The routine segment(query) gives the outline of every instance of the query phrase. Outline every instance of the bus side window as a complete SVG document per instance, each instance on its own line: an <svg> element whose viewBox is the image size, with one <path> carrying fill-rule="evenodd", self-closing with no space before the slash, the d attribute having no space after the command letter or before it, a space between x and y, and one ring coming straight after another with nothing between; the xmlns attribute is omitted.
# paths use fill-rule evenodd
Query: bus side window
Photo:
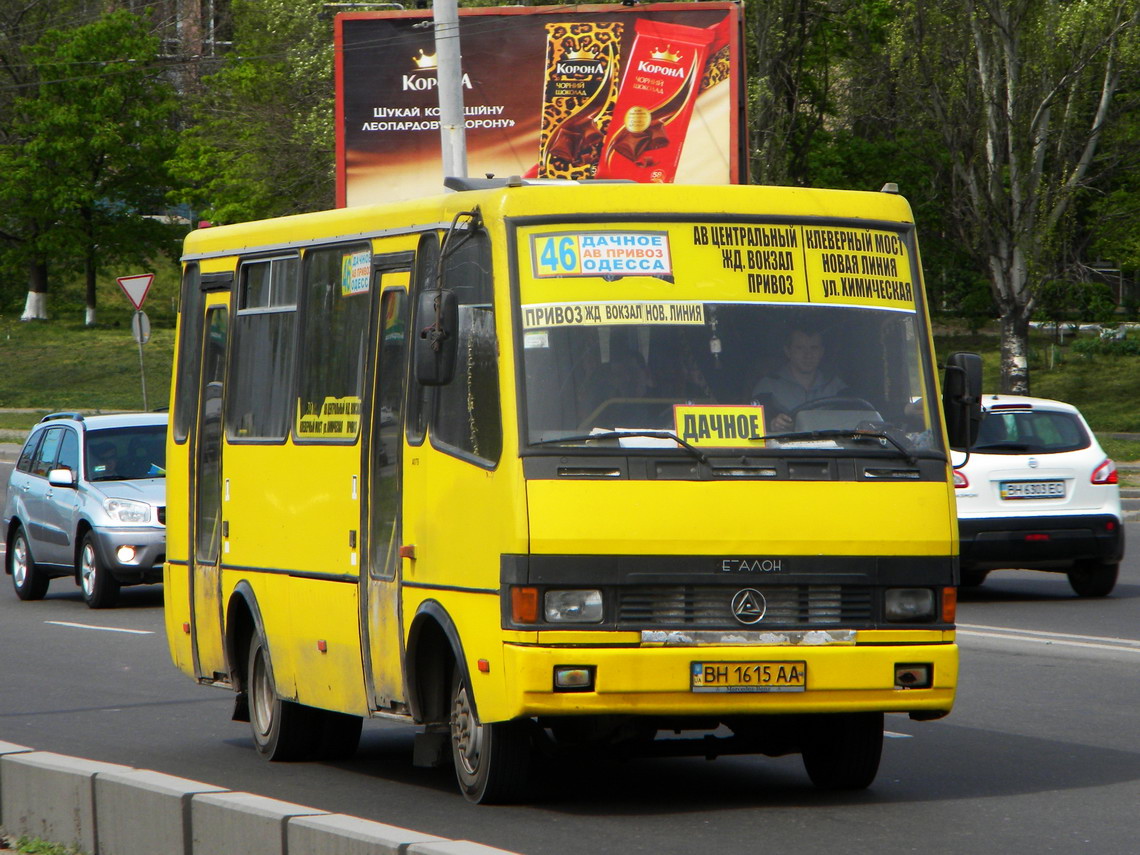
<svg viewBox="0 0 1140 855"><path fill-rule="evenodd" d="M295 437L300 440L330 442L356 442L360 429L359 418L363 392L372 289L370 284L372 253L368 244L353 244L310 250L305 257L303 312Z"/></svg>
<svg viewBox="0 0 1140 855"><path fill-rule="evenodd" d="M204 302L199 265L193 263L187 265L182 284L179 308L179 323L181 340L179 346L176 394L171 424L174 437L177 442L185 442L195 417L200 372L202 311Z"/></svg>
<svg viewBox="0 0 1140 855"><path fill-rule="evenodd" d="M282 441L288 433L291 417L291 387L295 352L297 283L300 273L300 263L296 255L245 262L240 269L238 284L238 305L235 319L225 423L228 439Z"/></svg>
<svg viewBox="0 0 1140 855"><path fill-rule="evenodd" d="M490 249L490 242L485 232L477 232L444 259L443 286L456 292L459 304L458 357L455 376L450 384L439 388L433 428L436 439L463 452L492 463L497 462L502 451L502 436Z"/></svg>

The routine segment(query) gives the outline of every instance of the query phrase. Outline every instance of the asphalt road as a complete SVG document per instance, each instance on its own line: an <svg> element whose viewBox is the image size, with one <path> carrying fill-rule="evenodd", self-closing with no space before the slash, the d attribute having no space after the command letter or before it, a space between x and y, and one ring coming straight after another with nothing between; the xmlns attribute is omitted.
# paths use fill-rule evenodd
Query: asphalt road
<svg viewBox="0 0 1140 855"><path fill-rule="evenodd" d="M450 771L413 769L410 728L368 721L357 758L343 763L268 764L255 754L246 724L230 722L231 695L194 684L171 666L163 633L161 586L125 589L120 609L89 611L69 580L55 580L44 602L19 602L6 576L0 578L0 740L92 759L122 763L455 838L469 839L531 855L579 853L904 853L1137 853L1140 842L1140 523L1127 524L1134 555L1127 557L1115 595L1105 600L1076 599L1062 575L996 572L982 589L963 593L959 614L962 667L958 705L949 719L921 724L890 715L881 773L870 791L853 794L821 794L812 788L798 758L654 759L548 769L533 804L514 807L472 807L458 794Z"/></svg>

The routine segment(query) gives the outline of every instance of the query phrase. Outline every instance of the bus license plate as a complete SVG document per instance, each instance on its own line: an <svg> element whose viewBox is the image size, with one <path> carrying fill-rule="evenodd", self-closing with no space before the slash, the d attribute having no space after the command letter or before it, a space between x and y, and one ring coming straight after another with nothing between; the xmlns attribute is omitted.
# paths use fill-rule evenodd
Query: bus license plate
<svg viewBox="0 0 1140 855"><path fill-rule="evenodd" d="M802 692L806 690L806 661L756 661L752 662L691 662L691 692Z"/></svg>
<svg viewBox="0 0 1140 855"><path fill-rule="evenodd" d="M1064 481L1004 481L999 484L1000 495L1002 499L1064 498L1065 492L1065 486Z"/></svg>

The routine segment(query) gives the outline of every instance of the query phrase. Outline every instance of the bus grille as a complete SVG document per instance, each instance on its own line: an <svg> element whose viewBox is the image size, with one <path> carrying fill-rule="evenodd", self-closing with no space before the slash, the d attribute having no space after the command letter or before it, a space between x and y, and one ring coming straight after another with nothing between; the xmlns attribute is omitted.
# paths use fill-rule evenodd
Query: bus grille
<svg viewBox="0 0 1140 855"><path fill-rule="evenodd" d="M656 629L705 627L714 628L741 628L742 624L733 616L731 602L740 587L677 585L673 586L631 586L618 589L618 623L622 629ZM873 618L872 588L864 586L816 585L756 586L764 596L766 608L763 618L750 628L758 629L870 624Z"/></svg>

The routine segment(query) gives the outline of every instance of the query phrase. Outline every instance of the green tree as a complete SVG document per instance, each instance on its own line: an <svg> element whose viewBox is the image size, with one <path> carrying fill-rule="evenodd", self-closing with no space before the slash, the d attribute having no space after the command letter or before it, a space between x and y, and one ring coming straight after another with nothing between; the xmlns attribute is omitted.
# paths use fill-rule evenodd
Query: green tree
<svg viewBox="0 0 1140 855"><path fill-rule="evenodd" d="M765 184L823 185L813 173L813 155L826 146L827 128L834 127L843 91L852 83L843 63L852 59L861 64L877 63L883 43L882 22L887 4L881 0L777 0L746 6L745 33L749 66L748 85L749 133L752 149L750 169L753 182Z"/></svg>
<svg viewBox="0 0 1140 855"><path fill-rule="evenodd" d="M1096 188L1102 192L1091 202L1085 222L1096 258L1110 259L1126 271L1140 271L1140 45L1132 54L1124 58L1132 74L1116 99L1121 118L1106 134L1100 159L1105 170L1110 172L1110 178Z"/></svg>
<svg viewBox="0 0 1140 855"><path fill-rule="evenodd" d="M899 61L899 82L908 82L913 97L905 109L916 121L930 120L941 135L951 165L952 211L963 246L970 247L987 271L1001 323L1001 390L1029 393L1028 328L1037 301L1036 288L1059 265L1057 234L1086 185L1096 176L1098 148L1107 128L1120 118L1113 102L1121 82L1121 54L1130 55L1140 19L1140 6L1121 0L1087 0L1077 3L1054 0L900 0L901 16L892 53Z"/></svg>
<svg viewBox="0 0 1140 855"><path fill-rule="evenodd" d="M0 154L11 148L19 148L25 143L16 126L15 100L33 91L37 81L35 70L28 57L28 49L49 29L56 25L60 19L78 15L80 11L68 0L47 0L35 4L19 0L0 0ZM17 191L26 179L21 175L3 169L0 173L0 242L0 301L14 303L20 294L22 279L33 293L45 293L47 285L47 252L40 247L42 233L51 220L39 206L24 206Z"/></svg>
<svg viewBox="0 0 1140 855"><path fill-rule="evenodd" d="M11 219L20 219L29 264L42 270L42 278L33 278L23 318L46 317L43 295L46 290L46 260L51 257L61 268L82 271L85 283L87 324L95 324L97 278L115 263L144 263L160 248L173 252L176 229L158 219L170 181L164 165L172 150L172 119L177 103L162 66L156 60L159 45L143 17L117 10L70 30L49 30L26 52L37 83L12 101L10 136L0 151L0 172L8 177L0 189Z"/></svg>
<svg viewBox="0 0 1140 855"><path fill-rule="evenodd" d="M335 141L332 19L318 0L243 0L233 4L234 46L218 71L202 76L202 90L191 106L193 124L184 131L172 168L184 188L176 199L189 205L202 217L215 222L235 222L333 207L335 200Z"/></svg>

